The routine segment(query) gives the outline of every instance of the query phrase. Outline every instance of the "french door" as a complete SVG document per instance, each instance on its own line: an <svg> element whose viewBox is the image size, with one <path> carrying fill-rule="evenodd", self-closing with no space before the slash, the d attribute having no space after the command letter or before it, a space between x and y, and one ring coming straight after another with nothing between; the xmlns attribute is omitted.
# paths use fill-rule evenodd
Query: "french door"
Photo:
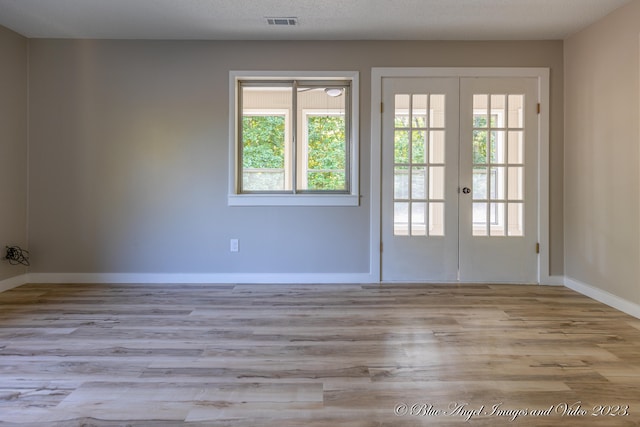
<svg viewBox="0 0 640 427"><path fill-rule="evenodd" d="M381 276L383 281L440 281L537 283L537 149L538 144L537 83L535 78L421 78L384 78L382 89L383 104L382 131L382 236Z"/></svg>

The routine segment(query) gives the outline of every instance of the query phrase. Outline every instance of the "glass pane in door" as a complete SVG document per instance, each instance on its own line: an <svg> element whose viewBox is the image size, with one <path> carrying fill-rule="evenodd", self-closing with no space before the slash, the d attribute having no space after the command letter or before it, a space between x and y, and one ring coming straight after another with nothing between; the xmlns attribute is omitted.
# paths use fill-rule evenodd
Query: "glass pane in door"
<svg viewBox="0 0 640 427"><path fill-rule="evenodd" d="M444 236L445 162L445 94L413 93L411 94L395 94L394 145L394 236Z"/></svg>
<svg viewBox="0 0 640 427"><path fill-rule="evenodd" d="M524 94L487 93L473 95L472 164L472 176L473 236L523 236L524 226L523 222L524 178Z"/></svg>

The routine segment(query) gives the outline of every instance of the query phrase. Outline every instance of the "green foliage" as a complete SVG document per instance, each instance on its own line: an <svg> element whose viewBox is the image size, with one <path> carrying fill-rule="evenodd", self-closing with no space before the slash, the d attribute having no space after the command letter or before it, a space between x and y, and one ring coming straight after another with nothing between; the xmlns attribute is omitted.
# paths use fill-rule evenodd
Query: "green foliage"
<svg viewBox="0 0 640 427"><path fill-rule="evenodd" d="M487 139L488 131L482 130L473 130L473 164L484 164L489 162L488 142ZM473 128L487 128L487 115L474 115L473 120ZM491 149L491 158L495 159L496 153L496 146L495 135L491 133L490 143ZM496 116L491 116L491 127L495 126L497 118Z"/></svg>
<svg viewBox="0 0 640 427"><path fill-rule="evenodd" d="M394 150L394 162L404 164L409 163L409 131L395 131ZM423 131L412 131L411 136L411 143L412 147L411 152L412 163L426 163L426 133Z"/></svg>
<svg viewBox="0 0 640 427"><path fill-rule="evenodd" d="M328 172L317 172L309 171L307 176L308 190L345 190L345 175L344 171Z"/></svg>
<svg viewBox="0 0 640 427"><path fill-rule="evenodd" d="M425 132L421 131L411 131L411 163L409 160L410 153L409 148L410 142L409 138L410 130L396 130L394 140L394 161L399 164L416 163L427 163L425 147ZM484 164L489 162L488 155L488 145L491 146L491 156L495 159L496 153L496 148L495 134L491 133L490 144L488 144L487 137L489 133L487 126L487 115L475 115L473 124L474 128L480 128L473 131L473 164ZM396 127L406 127L408 124L408 117L400 116L396 118ZM491 116L491 127L495 126L497 120L497 116Z"/></svg>
<svg viewBox="0 0 640 427"><path fill-rule="evenodd" d="M345 185L346 140L345 135L345 122L343 116L308 116L308 173L307 177L308 189L313 190L345 190Z"/></svg>
<svg viewBox="0 0 640 427"><path fill-rule="evenodd" d="M242 164L243 168L253 168L280 169L284 168L285 132L285 116L243 116L242 129L243 147Z"/></svg>
<svg viewBox="0 0 640 427"><path fill-rule="evenodd" d="M394 137L394 162L397 163L403 163L401 164L409 163L409 131L403 131L396 131Z"/></svg>
<svg viewBox="0 0 640 427"><path fill-rule="evenodd" d="M307 181L309 190L345 190L346 152L345 121L343 116L308 116L308 148ZM243 116L242 132L243 142L242 168L263 169L284 169L285 137L285 116L259 116Z"/></svg>

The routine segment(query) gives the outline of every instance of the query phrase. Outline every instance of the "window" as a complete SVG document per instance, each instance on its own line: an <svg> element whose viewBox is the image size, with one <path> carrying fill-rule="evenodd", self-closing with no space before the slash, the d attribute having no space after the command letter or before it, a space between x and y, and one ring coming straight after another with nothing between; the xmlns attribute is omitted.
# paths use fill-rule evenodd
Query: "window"
<svg viewBox="0 0 640 427"><path fill-rule="evenodd" d="M444 236L445 190L445 94L422 93L414 94L397 93L395 97L394 138L394 236Z"/></svg>
<svg viewBox="0 0 640 427"><path fill-rule="evenodd" d="M242 117L242 123L240 127L242 134L242 183L244 191L278 191L288 187L285 183L291 182L288 172L290 161L287 148L290 130L288 125L289 117L289 110L258 110L244 109Z"/></svg>
<svg viewBox="0 0 640 427"><path fill-rule="evenodd" d="M524 94L473 94L473 101L473 236L524 236Z"/></svg>
<svg viewBox="0 0 640 427"><path fill-rule="evenodd" d="M289 75L266 73L251 73L231 72L230 104L231 165L229 205L358 205L358 177L357 173L358 145L357 132L358 116L357 112L358 84L357 73L316 73L305 75Z"/></svg>

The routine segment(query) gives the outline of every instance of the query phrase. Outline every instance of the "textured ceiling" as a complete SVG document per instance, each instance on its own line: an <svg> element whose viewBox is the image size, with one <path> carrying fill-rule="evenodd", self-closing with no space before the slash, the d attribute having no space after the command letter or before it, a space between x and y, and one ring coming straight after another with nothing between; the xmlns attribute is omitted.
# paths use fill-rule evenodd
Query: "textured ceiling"
<svg viewBox="0 0 640 427"><path fill-rule="evenodd" d="M581 29L626 3L639 0L0 0L0 24L31 38L86 38L155 39L256 40L264 39L305 40L498 40L561 39ZM300 20L297 27L269 27L265 21L266 16L295 16Z"/></svg>

